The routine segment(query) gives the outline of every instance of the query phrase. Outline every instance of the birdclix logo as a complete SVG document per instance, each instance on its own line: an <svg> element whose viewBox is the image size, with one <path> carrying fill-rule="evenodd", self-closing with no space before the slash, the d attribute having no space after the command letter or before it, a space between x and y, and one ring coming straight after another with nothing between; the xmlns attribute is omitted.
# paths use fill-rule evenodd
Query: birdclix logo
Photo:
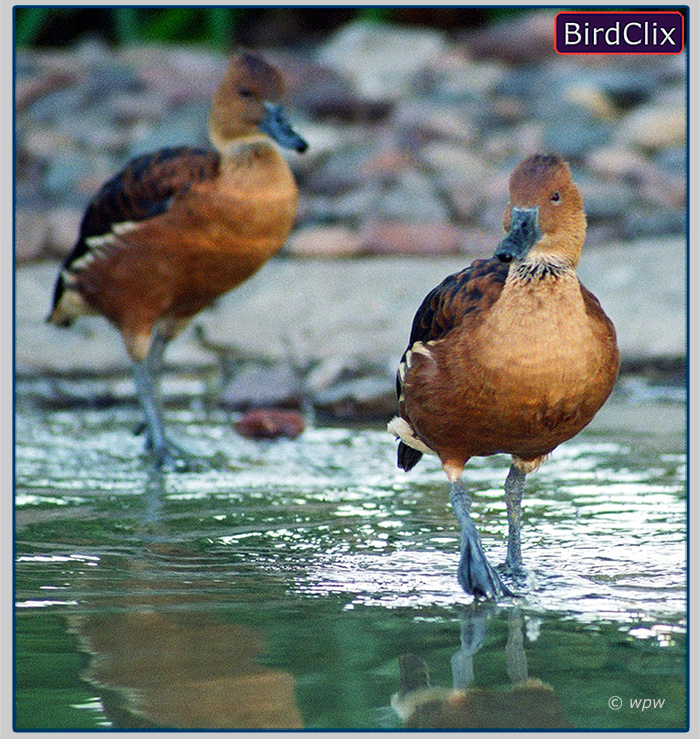
<svg viewBox="0 0 700 739"><path fill-rule="evenodd" d="M580 11L576 12L562 11L555 16L555 50L560 54L680 54L684 47L684 17L679 11Z"/></svg>

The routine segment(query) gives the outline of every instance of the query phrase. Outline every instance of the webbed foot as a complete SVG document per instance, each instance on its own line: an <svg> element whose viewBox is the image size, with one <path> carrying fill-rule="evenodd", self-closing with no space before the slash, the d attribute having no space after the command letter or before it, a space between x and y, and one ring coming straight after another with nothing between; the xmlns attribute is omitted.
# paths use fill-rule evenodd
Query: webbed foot
<svg viewBox="0 0 700 739"><path fill-rule="evenodd" d="M472 521L470 519L462 525L461 556L458 571L458 580L463 589L474 596L497 600L504 596L513 596L512 592L501 580L496 570L487 560L481 544L479 535Z"/></svg>
<svg viewBox="0 0 700 739"><path fill-rule="evenodd" d="M172 442L166 439L157 447L147 443L146 447L152 455L157 468L165 472L201 472L206 470L210 467L204 459L188 452Z"/></svg>

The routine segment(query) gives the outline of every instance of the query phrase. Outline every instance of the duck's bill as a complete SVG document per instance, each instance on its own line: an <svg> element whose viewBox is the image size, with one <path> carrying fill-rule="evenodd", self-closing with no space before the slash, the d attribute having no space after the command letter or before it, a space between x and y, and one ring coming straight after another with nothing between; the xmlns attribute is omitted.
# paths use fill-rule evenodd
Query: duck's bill
<svg viewBox="0 0 700 739"><path fill-rule="evenodd" d="M495 252L494 256L503 262L512 262L525 256L541 236L538 226L538 208L522 208L514 207L511 214L511 228Z"/></svg>
<svg viewBox="0 0 700 739"><path fill-rule="evenodd" d="M308 146L307 142L294 131L286 116L282 106L266 102L264 105L266 113L264 119L259 125L259 129L268 135L281 146L287 148L295 150L300 153L306 152Z"/></svg>

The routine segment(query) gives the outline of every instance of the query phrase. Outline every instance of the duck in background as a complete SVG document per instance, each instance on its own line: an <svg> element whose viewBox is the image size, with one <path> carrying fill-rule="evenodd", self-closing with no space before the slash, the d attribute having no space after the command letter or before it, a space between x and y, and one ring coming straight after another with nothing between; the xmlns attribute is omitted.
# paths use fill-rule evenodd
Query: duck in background
<svg viewBox="0 0 700 739"><path fill-rule="evenodd" d="M507 453L513 457L505 485L508 526L506 573L521 574L520 511L526 474L538 469L552 450L584 429L608 398L618 375L619 357L614 327L595 297L579 282L576 272L587 229L583 201L567 165L557 154L533 155L518 165L509 180L510 199L503 220L507 234L490 259L476 261L463 271L449 276L427 295L415 315L408 346L400 362L397 375L399 413L387 427L398 439L398 467L409 471L425 453L438 455L451 486L450 501L461 528L461 557L458 572L459 583L470 594L496 599L511 594L485 556L478 532L470 516L471 500L461 481L462 470L471 457Z"/></svg>
<svg viewBox="0 0 700 739"><path fill-rule="evenodd" d="M47 321L68 328L80 314L102 314L119 330L133 364L136 387L145 418L147 446L159 468L182 471L201 468L202 463L172 442L166 435L158 379L165 349L195 315L220 296L245 281L282 247L294 223L298 189L289 167L273 142L301 153L308 145L291 127L280 102L285 91L282 74L257 54L244 50L233 57L213 99L208 129L215 151L188 147L168 148L137 157L101 189L86 209L76 244L62 265L55 287L52 309Z"/></svg>

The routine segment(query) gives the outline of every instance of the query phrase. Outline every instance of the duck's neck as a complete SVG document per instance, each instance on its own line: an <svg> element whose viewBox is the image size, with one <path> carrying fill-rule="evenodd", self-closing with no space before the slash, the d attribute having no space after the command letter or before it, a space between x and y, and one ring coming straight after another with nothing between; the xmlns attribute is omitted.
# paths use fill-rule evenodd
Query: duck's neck
<svg viewBox="0 0 700 739"><path fill-rule="evenodd" d="M275 147L268 137L262 133L252 133L237 137L234 139L222 139L211 133L211 141L224 160L236 159L246 155L253 151L275 150Z"/></svg>
<svg viewBox="0 0 700 739"><path fill-rule="evenodd" d="M565 275L576 275L576 265L567 257L558 254L530 253L524 260L515 263L511 266L510 273L511 278L523 282L529 282L535 280L556 280Z"/></svg>

